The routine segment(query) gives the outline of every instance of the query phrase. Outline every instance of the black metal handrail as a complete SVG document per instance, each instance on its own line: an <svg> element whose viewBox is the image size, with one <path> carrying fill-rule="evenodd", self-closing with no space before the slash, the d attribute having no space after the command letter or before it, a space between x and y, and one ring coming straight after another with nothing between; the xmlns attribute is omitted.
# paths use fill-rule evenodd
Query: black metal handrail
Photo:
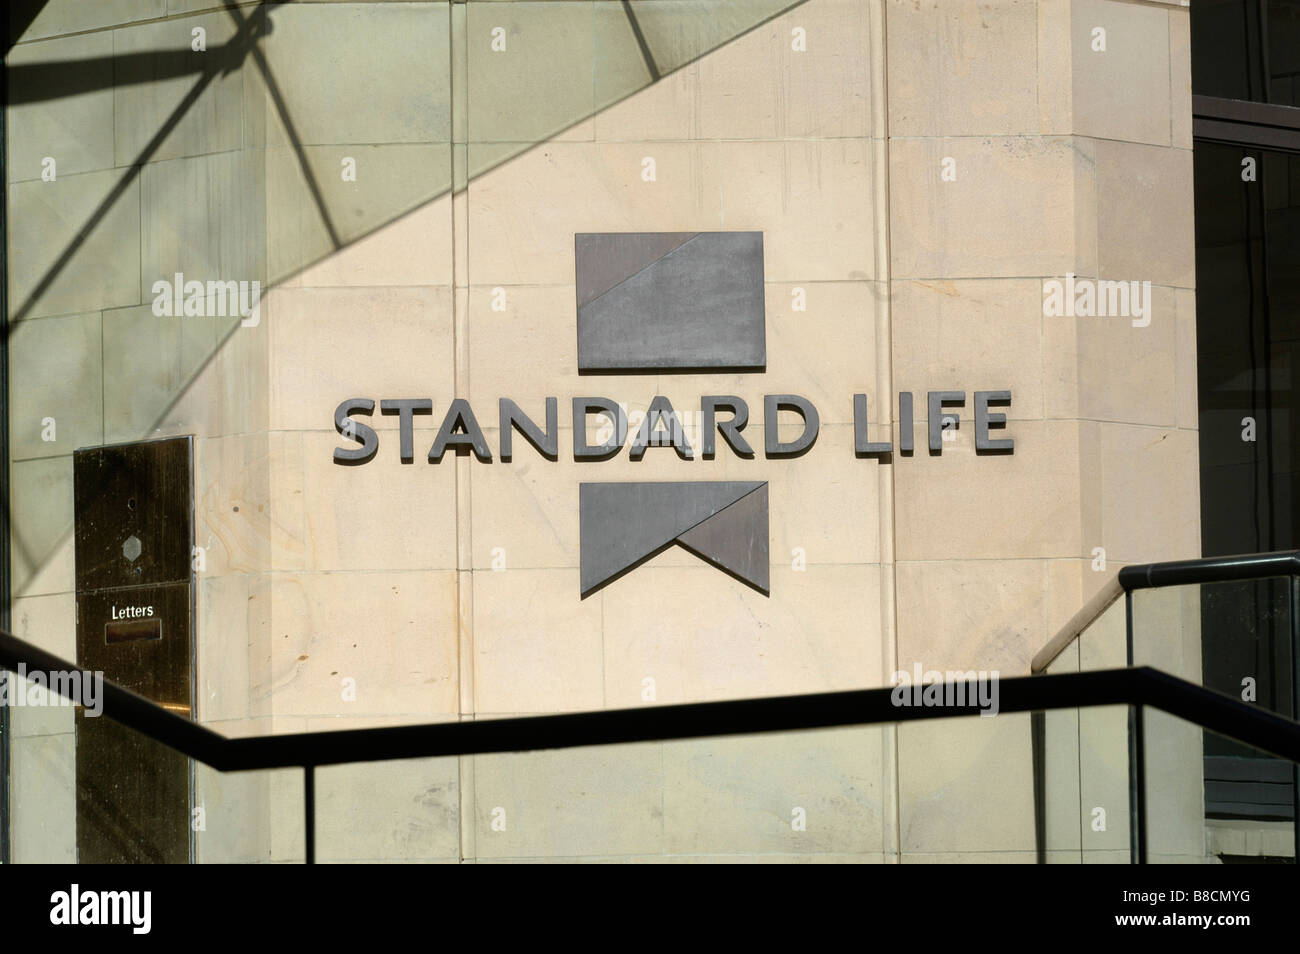
<svg viewBox="0 0 1300 954"><path fill-rule="evenodd" d="M1181 585L1210 584L1291 576L1300 578L1300 550L1294 550L1202 558L1131 565L1122 568L1033 656L1030 672L1042 672L1107 609L1122 597L1130 597L1134 590Z"/></svg>
<svg viewBox="0 0 1300 954"><path fill-rule="evenodd" d="M307 861L314 861L315 766L345 763L510 752L899 722L979 714L979 706L916 707L895 705L891 688L538 716L237 738L227 738L106 680L103 684L102 715L221 771L303 767ZM1108 705L1131 706L1130 751L1134 825L1134 858L1146 861L1143 707L1147 705L1300 765L1300 724L1152 668L1134 667L1130 668L1000 679L998 711L1042 713L1050 710ZM1151 587L1292 576L1300 590L1300 551L1126 566L1034 659L1034 671L1041 670L1121 594L1130 602L1128 629L1131 646L1131 591ZM89 674L86 670L0 630L0 669ZM1040 785L1036 742L1036 787Z"/></svg>
<svg viewBox="0 0 1300 954"><path fill-rule="evenodd" d="M980 714L981 706L899 706L893 701L894 689L888 688L538 716L234 738L223 737L107 680L103 682L102 715L223 772L302 766L305 772L304 801L307 861L314 862L314 768L320 765L399 759L472 755L913 721ZM1032 712L1107 705L1148 706L1300 764L1300 724L1157 670L1144 667L999 679L998 712ZM85 670L8 633L0 632L0 669L87 674ZM1139 739L1136 802L1144 803L1145 780ZM1145 838L1140 839L1139 861L1145 861ZM1137 824L1144 830L1145 811L1140 811Z"/></svg>
<svg viewBox="0 0 1300 954"><path fill-rule="evenodd" d="M1207 585L1254 580L1289 578L1288 590L1293 668L1293 687L1300 687L1300 550L1209 557L1126 566L1094 595L1032 659L1032 673L1045 673L1049 665L1122 596L1125 601L1125 650L1127 666L1135 667L1134 620L1134 592L1139 590L1185 585ZM1129 758L1132 795L1132 856L1145 861L1145 787L1133 781L1142 777L1144 759L1142 707L1130 709ZM1292 809L1295 862L1300 865L1300 762L1292 760ZM1036 798L1041 787L1044 758L1041 720L1034 728L1034 751ZM1292 691L1292 717L1300 723L1300 692ZM1042 818L1037 819L1042 860Z"/></svg>
<svg viewBox="0 0 1300 954"><path fill-rule="evenodd" d="M902 722L980 714L980 706L896 706L891 687L835 692L546 715L244 737L225 737L105 679L101 714L222 772L417 758L473 755ZM1300 763L1300 724L1158 670L1140 667L998 679L998 712L1027 712L1109 705L1150 706L1290 760ZM21 663L30 671L87 673L81 668L12 635L0 631L0 668L14 670Z"/></svg>
<svg viewBox="0 0 1300 954"><path fill-rule="evenodd" d="M1212 557L1126 566L1120 569L1117 576L1119 584L1125 591L1180 585L1215 583L1300 575L1300 550Z"/></svg>

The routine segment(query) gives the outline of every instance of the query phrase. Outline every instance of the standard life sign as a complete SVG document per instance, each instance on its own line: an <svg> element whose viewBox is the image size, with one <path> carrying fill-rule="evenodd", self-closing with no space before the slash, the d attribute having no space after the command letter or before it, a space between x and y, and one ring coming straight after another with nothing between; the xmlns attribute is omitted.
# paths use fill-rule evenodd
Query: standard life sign
<svg viewBox="0 0 1300 954"><path fill-rule="evenodd" d="M765 300L762 232L703 233L586 233L575 235L578 371L593 374L762 372L766 370ZM583 481L578 488L581 597L588 596L667 547L677 544L765 594L769 593L768 483L761 481ZM669 448L683 460L715 458L720 440L736 456L751 459L760 440L766 458L797 457L807 452L819 438L820 416L812 402L797 394L764 394L762 426L750 428L750 404L738 395L702 395L697 408L677 410L664 395L654 396L631 437L626 407L605 396L566 397L566 425L571 425L573 459L580 461L608 460L625 451L635 462L652 447ZM940 390L926 392L919 407L913 392L898 393L896 442L871 440L866 394L852 394L855 455L880 459L914 452L916 412L923 411L929 453L942 454L944 439L960 426L958 408L970 407L977 454L1012 453L1013 440L992 434L1005 428L1007 415L990 409L1010 405L1011 391L973 391ZM437 407L442 419L426 459L438 464L451 449L487 461L512 461L517 434L543 458L558 460L561 399L552 396L526 410L509 397L500 397L495 408L474 408L462 398ZM397 417L400 460L415 460L414 420L435 412L433 399L350 397L336 406L333 423L346 442L333 451L334 462L351 466L371 461L380 450L380 436L369 422L376 412ZM497 426L499 446L489 447L480 413Z"/></svg>
<svg viewBox="0 0 1300 954"><path fill-rule="evenodd" d="M606 397L573 397L571 403L574 460L610 460L627 446L630 459L640 461L650 447L671 447L682 460L715 458L719 439L739 458L753 458L755 451L746 433L750 407L744 399L731 395L706 395L699 400L699 449L693 446L677 413L666 397L655 396L629 443L627 413L623 406ZM816 442L820 427L819 413L811 401L794 394L764 395L763 453L769 458L799 457ZM496 410L500 461L512 461L516 432L542 456L553 461L559 457L559 403L556 397L545 398L545 425L523 411L515 401L502 397ZM426 455L429 462L439 463L448 451L463 448L485 463L494 458L477 416L467 400L455 398L445 412L436 436ZM333 450L336 463L361 464L373 459L379 450L379 434L357 417L373 415L377 403L369 398L350 398L337 405L334 426L351 444ZM990 430L1005 427L1006 415L990 409L1010 405L1010 390L973 392L974 437L977 453L1012 453L1013 439L993 437ZM950 411L967 405L965 391L931 391L926 393L928 449L941 454L944 431L958 428L960 419ZM432 398L395 398L379 400L380 413L397 416L401 461L414 460L414 417L434 413ZM869 440L866 394L854 394L854 454L863 457L890 455L895 449L894 443ZM911 455L915 447L913 392L899 393L898 452ZM791 440L779 440L778 425L782 412L802 422L802 431ZM588 434L588 417L599 414L609 423L607 438L592 442Z"/></svg>
<svg viewBox="0 0 1300 954"><path fill-rule="evenodd" d="M661 233L578 233L574 243L577 314L577 366L580 374L762 372L766 369L765 284L761 231ZM611 459L627 446L630 459L639 461L650 447L671 447L681 459L714 458L718 436L738 457L753 458L757 435L747 436L750 404L735 395L704 395L695 418L699 448L693 446L677 412L666 397L655 395L629 443L627 409L605 396L577 396L570 399L574 460ZM762 449L767 457L792 457L805 453L817 439L821 420L814 404L796 394L766 394L763 399ZM516 431L543 456L553 460L559 455L559 399L547 397L543 408L524 409L503 396L494 411L500 437L499 459L511 461ZM465 449L484 463L493 459L478 416L466 400L456 399L446 408L427 460L439 463L449 449ZM359 396L338 404L334 425L352 444L334 450L336 463L366 463L380 450L378 433L356 417L374 414L376 402ZM990 437L990 427L1005 427L1005 415L989 409L1010 404L1010 390L988 390L972 395L976 451L1011 453L1013 440ZM950 410L967 405L965 391L941 390L925 394L929 450L941 454L944 431L958 428L960 418ZM398 416L401 460L414 460L413 417L434 413L431 398L391 398L379 400L379 413ZM889 455L894 446L869 439L866 394L855 394L853 398L855 451L860 457ZM898 396L898 451L908 455L914 448L914 395L905 391ZM778 438L781 414L802 419L799 436L783 441ZM605 436L592 443L587 427L592 414L606 418Z"/></svg>

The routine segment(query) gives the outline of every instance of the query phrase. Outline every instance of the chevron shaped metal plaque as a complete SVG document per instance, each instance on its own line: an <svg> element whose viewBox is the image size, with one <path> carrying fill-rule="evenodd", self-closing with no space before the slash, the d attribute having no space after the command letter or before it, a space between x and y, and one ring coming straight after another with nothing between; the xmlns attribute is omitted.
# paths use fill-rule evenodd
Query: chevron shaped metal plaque
<svg viewBox="0 0 1300 954"><path fill-rule="evenodd" d="M767 595L770 581L768 550L769 521L767 483L754 481L700 482L630 482L586 483L580 484L580 571L582 595L586 596L675 543Z"/></svg>

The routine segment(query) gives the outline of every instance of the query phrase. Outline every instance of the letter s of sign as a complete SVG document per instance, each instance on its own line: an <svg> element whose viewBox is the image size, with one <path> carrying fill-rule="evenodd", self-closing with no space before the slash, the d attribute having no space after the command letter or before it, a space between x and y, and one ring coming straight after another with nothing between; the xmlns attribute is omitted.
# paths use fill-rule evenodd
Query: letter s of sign
<svg viewBox="0 0 1300 954"><path fill-rule="evenodd" d="M356 413L373 414L375 401L365 398L350 398L343 401L335 411L335 428L341 435L360 444L359 448L335 448L333 458L336 463L345 464L362 464L373 458L378 449L378 437L375 431L367 425L352 419L351 415Z"/></svg>

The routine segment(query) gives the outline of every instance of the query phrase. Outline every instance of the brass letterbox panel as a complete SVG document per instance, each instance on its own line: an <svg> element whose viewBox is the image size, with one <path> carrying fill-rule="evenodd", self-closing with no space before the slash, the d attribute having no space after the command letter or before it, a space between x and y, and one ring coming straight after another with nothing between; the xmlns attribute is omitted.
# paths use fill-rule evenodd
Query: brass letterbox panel
<svg viewBox="0 0 1300 954"><path fill-rule="evenodd" d="M191 437L182 437L77 450L74 455L76 578L78 592L139 585L190 581L193 532Z"/></svg>
<svg viewBox="0 0 1300 954"><path fill-rule="evenodd" d="M184 437L78 450L74 455L77 650L78 664L189 719L193 714L194 655L193 516L192 440ZM191 859L192 766L187 758L108 719L89 717L80 709L76 713L77 832L78 860L84 863L145 862L185 862Z"/></svg>

